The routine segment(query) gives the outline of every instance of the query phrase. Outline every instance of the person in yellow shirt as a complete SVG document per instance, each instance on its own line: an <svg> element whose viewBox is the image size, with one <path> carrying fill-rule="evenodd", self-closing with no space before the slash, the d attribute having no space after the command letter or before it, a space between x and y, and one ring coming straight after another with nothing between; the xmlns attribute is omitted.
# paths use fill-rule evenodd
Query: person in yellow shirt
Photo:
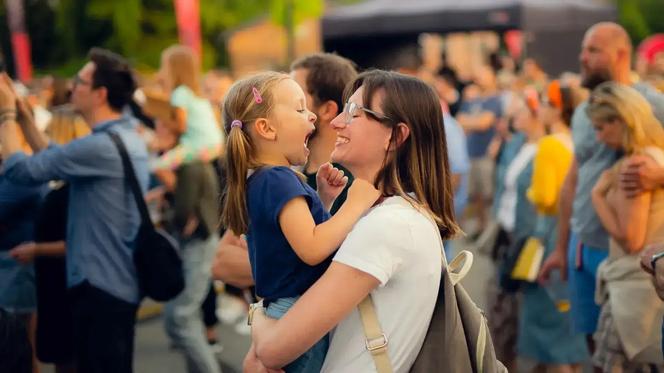
<svg viewBox="0 0 664 373"><path fill-rule="evenodd" d="M573 93L569 87L561 87L559 81L553 81L548 87L546 97L539 113L539 118L545 126L548 134L539 141L537 154L534 160L534 165L532 183L527 195L529 200L536 208L539 214L553 216L557 215L557 209L559 194L573 158L573 145L569 125L575 107Z"/></svg>
<svg viewBox="0 0 664 373"><path fill-rule="evenodd" d="M573 158L573 146L569 126L576 101L572 90L567 87L562 87L558 81L553 81L548 85L541 103L537 108L534 119L543 125L547 134L538 141L536 154L533 161L533 172L530 187L527 192L527 197L537 212L534 236L543 246L543 258L554 249L557 229L557 207L561 188ZM572 335L568 311L568 307L561 307L565 293L559 290L567 287L562 283L553 281L548 284L527 283L522 288L523 295L519 318L520 322L517 347L519 357L527 359L537 364L538 368L548 372L580 372L580 364L589 358L583 334Z"/></svg>

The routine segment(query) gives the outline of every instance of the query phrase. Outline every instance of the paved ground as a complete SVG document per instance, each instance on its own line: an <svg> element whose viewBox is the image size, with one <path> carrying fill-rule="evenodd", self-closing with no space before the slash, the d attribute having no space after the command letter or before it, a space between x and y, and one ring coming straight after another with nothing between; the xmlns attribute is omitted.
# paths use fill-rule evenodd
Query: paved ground
<svg viewBox="0 0 664 373"><path fill-rule="evenodd" d="M169 348L168 341L163 328L163 321L153 305L148 304L146 308L151 309L147 313L156 313L156 316L148 317L137 324L135 359L135 373L174 373L185 372L184 360L178 352ZM223 349L218 355L224 373L232 373L241 372L242 360L250 344L250 337L236 333L233 325L220 325L218 329L218 335ZM486 258L480 255L475 255L475 262L471 271L463 282L470 294L477 302L480 307L484 307L485 299L484 290L488 275L491 271L490 263ZM44 366L43 373L51 373L55 371L49 367Z"/></svg>

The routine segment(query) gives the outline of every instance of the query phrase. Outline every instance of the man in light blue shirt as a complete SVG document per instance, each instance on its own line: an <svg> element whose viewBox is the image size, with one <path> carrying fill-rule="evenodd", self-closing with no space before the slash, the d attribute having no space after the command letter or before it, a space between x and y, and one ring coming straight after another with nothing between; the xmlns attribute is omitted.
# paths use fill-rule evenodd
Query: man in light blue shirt
<svg viewBox="0 0 664 373"><path fill-rule="evenodd" d="M0 140L4 161L4 177L17 184L33 185L52 180L63 180L70 183L67 230L67 283L72 296L72 308L75 320L74 341L76 364L79 372L132 372L134 328L136 311L141 298L136 272L132 257L136 235L140 224L139 212L124 174L121 158L107 132L118 133L127 148L141 187L146 191L148 182L148 153L144 143L135 130L133 120L123 115L122 110L131 100L136 84L130 67L122 57L105 50L93 49L89 54L90 61L76 74L71 102L91 127L92 134L63 146L50 144L43 138L27 115L24 105L18 104L19 125L10 115L0 116ZM10 113L16 109L16 100L7 89L7 82L4 87L0 87L0 113ZM20 129L34 149L38 150L35 155L29 156L19 151L16 133Z"/></svg>
<svg viewBox="0 0 664 373"><path fill-rule="evenodd" d="M466 139L466 137L463 130L456 120L448 113L444 112L443 117L450 171L452 175L452 184L454 192L454 207L455 215L459 221L462 216L468 201L468 193L469 173L471 168ZM454 253L452 241L448 241L444 243L446 256L450 261Z"/></svg>
<svg viewBox="0 0 664 373"><path fill-rule="evenodd" d="M598 217L591 202L591 191L602 172L612 166L621 155L598 142L590 120L585 109L588 102L583 102L576 110L572 119L572 135L574 143L575 156L561 193L560 204L559 234L556 248L543 264L540 276L545 282L552 270L560 270L563 278L569 277L569 284L572 322L575 331L590 336L596 331L600 308L594 301L595 285L598 265L608 256L609 236ZM592 90L602 82L613 81L624 84L631 84L630 71L631 42L625 30L615 23L603 22L590 27L584 38L580 58L584 86ZM633 87L641 92L650 103L657 118L664 124L664 96L645 85L637 85ZM630 188L623 184L622 188Z"/></svg>

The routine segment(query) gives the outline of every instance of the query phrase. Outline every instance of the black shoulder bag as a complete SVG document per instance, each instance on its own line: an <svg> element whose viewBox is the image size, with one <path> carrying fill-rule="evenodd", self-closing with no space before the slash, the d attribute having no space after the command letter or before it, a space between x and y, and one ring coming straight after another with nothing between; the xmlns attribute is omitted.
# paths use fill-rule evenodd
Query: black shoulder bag
<svg viewBox="0 0 664 373"><path fill-rule="evenodd" d="M129 183L141 216L141 224L136 239L133 258L136 269L140 289L142 294L160 302L168 301L176 297L185 287L182 261L178 252L178 244L168 233L155 228L150 218L147 206L142 193L132 164L122 140L117 133L109 132L108 133L121 155L125 177Z"/></svg>

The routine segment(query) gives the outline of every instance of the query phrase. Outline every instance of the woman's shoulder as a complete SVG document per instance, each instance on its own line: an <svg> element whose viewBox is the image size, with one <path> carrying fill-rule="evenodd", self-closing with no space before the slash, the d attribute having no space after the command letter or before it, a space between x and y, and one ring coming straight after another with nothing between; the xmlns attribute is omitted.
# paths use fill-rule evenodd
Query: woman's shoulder
<svg viewBox="0 0 664 373"><path fill-rule="evenodd" d="M648 156L650 157L654 160L660 165L664 165L664 149L662 149L658 147L652 146L650 146L643 149L643 153Z"/></svg>
<svg viewBox="0 0 664 373"><path fill-rule="evenodd" d="M419 206L403 197L399 196L387 197L382 203L371 209L363 218L361 218L358 222L353 230L354 232L373 237L372 239L379 241L391 242L395 243L408 238L408 234L415 232L421 232L421 229L434 231L432 223Z"/></svg>

